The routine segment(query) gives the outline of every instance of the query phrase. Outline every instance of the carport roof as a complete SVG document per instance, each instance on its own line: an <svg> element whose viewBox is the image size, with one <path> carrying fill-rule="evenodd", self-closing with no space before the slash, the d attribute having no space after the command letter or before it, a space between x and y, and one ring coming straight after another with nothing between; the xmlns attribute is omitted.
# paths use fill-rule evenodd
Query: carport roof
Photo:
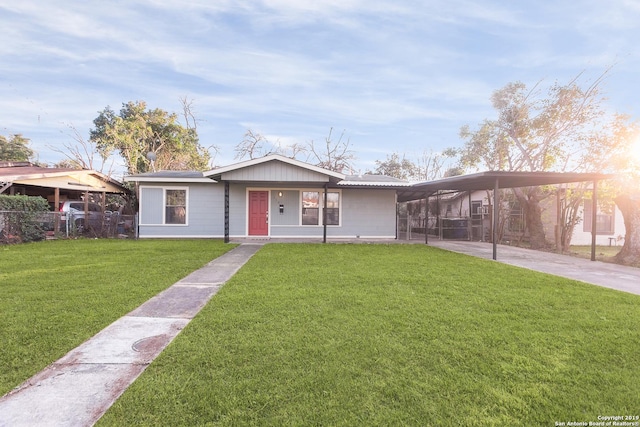
<svg viewBox="0 0 640 427"><path fill-rule="evenodd" d="M116 193L127 193L129 190L117 181L101 173L94 170L65 168L45 168L33 165L27 162L3 162L0 165L0 185L0 193L5 189L14 184L82 191Z"/></svg>
<svg viewBox="0 0 640 427"><path fill-rule="evenodd" d="M421 199L434 194L439 191L470 191L494 189L497 183L498 188L512 188L536 186L589 181L596 181L613 178L612 175L597 173L572 173L550 172L520 172L491 171L457 176L414 184L407 188L398 190L398 201L403 202Z"/></svg>

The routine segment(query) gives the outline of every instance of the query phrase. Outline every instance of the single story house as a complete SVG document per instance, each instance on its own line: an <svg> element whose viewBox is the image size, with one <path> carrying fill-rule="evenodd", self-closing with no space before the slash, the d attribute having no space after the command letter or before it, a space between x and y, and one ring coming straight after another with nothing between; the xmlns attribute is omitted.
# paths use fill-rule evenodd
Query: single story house
<svg viewBox="0 0 640 427"><path fill-rule="evenodd" d="M139 208L139 236L143 238L224 238L227 242L231 238L349 238L396 239L396 214L397 190L409 186L408 182L394 178L376 175L347 175L318 167L279 155L270 155L203 172L189 171L160 171L127 176L124 181L136 183Z"/></svg>

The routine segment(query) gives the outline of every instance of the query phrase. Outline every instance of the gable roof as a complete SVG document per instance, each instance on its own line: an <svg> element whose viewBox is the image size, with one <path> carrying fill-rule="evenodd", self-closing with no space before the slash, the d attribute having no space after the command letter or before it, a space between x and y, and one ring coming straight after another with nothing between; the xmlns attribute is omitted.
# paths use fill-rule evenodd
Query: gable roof
<svg viewBox="0 0 640 427"><path fill-rule="evenodd" d="M186 183L193 182L216 183L220 181L239 182L254 182L287 183L300 185L305 184L317 185L323 183L329 183L333 186L339 186L357 188L389 188L405 187L411 185L406 181L382 175L346 175L277 154L272 154L261 158L248 160L203 172L195 171L167 171L149 172L125 177L125 182L145 182Z"/></svg>
<svg viewBox="0 0 640 427"><path fill-rule="evenodd" d="M255 159L244 161L227 166L213 169L202 174L206 177L213 177L217 178L224 174L237 171L241 169L247 168L275 161L280 162L300 168L342 181L345 177L344 174L332 171L300 161L276 154L270 155Z"/></svg>

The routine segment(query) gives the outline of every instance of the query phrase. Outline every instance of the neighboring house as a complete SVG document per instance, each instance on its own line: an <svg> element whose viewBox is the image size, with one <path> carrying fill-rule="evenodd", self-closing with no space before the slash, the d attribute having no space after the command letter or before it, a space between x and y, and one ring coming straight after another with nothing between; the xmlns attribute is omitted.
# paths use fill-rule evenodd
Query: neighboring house
<svg viewBox="0 0 640 427"><path fill-rule="evenodd" d="M348 176L279 155L270 155L205 172L183 171L163 171L127 176L124 181L136 183L139 205L139 237L146 238L188 237L195 238L325 238L396 238L396 190L410 185L405 181L378 175Z"/></svg>
<svg viewBox="0 0 640 427"><path fill-rule="evenodd" d="M66 168L45 168L34 165L28 162L0 162L0 194L13 195L39 196L47 199L53 210L57 210L59 204L67 200L78 200L86 193L128 193L127 189L120 183L99 172L92 170L82 170Z"/></svg>
<svg viewBox="0 0 640 427"><path fill-rule="evenodd" d="M437 200L440 220L445 222L443 229L444 233L453 226L447 227L447 220L467 219L471 218L471 230L472 240L490 240L490 224L491 206L490 191L472 191L469 198L469 192L459 192L440 196ZM621 212L616 205L606 208L599 206L596 221L596 245L620 245L624 242L625 231L624 220ZM508 217L504 222L504 239L514 239L520 237L525 230L524 214L517 204L503 199L502 215L508 212ZM585 199L581 205L578 215L581 221L575 226L571 241L572 245L590 245L592 241L591 229L592 213L592 203L591 199ZM555 197L551 197L544 200L541 204L543 211L543 219L546 239L553 243L557 221L557 202ZM431 229L435 228L436 212L430 211L430 217ZM457 236L467 239L469 234L457 233ZM433 201L429 209L433 209Z"/></svg>
<svg viewBox="0 0 640 427"><path fill-rule="evenodd" d="M623 216L617 205L613 204L605 207L599 204L596 216L596 245L622 245L626 231ZM571 245L590 245L592 241L592 201L589 199L584 199L578 211L579 223L575 226L571 241ZM543 204L544 207L543 220L545 224L545 234L549 240L553 241L553 238L557 221L557 203L555 198L549 198L547 202Z"/></svg>

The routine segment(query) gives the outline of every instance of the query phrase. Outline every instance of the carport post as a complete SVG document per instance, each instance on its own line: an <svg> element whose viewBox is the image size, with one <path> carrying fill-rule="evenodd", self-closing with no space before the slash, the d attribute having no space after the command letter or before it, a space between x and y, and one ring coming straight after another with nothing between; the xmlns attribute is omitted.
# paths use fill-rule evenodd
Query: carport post
<svg viewBox="0 0 640 427"><path fill-rule="evenodd" d="M60 230L60 215L61 215L59 211L60 197L60 188L56 187L54 190L54 233L56 233L57 234Z"/></svg>
<svg viewBox="0 0 640 427"><path fill-rule="evenodd" d="M425 244L428 244L428 224L429 204L429 195L425 193L425 219L424 223L425 239Z"/></svg>
<svg viewBox="0 0 640 427"><path fill-rule="evenodd" d="M468 195L468 208L469 206L468 215L468 221L467 225L468 239L470 241L472 241L473 228L472 213L472 194L471 190L469 190Z"/></svg>
<svg viewBox="0 0 640 427"><path fill-rule="evenodd" d="M493 238L492 237L493 245L493 260L497 260L497 250L498 230L499 202L500 204L499 187L499 179L496 176L494 186L494 206L492 222Z"/></svg>
<svg viewBox="0 0 640 427"><path fill-rule="evenodd" d="M596 245L597 223L597 207L598 209L597 200L597 185L598 181L594 179L593 185L592 200L591 237L591 261L596 261Z"/></svg>

